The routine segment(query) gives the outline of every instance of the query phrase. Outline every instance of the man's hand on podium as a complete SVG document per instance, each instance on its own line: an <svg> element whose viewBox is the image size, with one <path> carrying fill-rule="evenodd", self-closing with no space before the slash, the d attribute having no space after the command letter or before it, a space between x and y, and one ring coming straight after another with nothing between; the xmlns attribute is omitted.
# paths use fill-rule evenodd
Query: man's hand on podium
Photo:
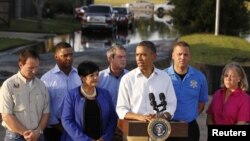
<svg viewBox="0 0 250 141"><path fill-rule="evenodd" d="M147 122L150 121L155 118L155 115L151 114L146 115L138 114L130 112L126 113L126 114L124 119L129 120L134 120Z"/></svg>
<svg viewBox="0 0 250 141"><path fill-rule="evenodd" d="M153 118L154 120L155 115L151 114L147 115L138 115L138 119L136 120L142 121L146 121L144 122L151 121Z"/></svg>
<svg viewBox="0 0 250 141"><path fill-rule="evenodd" d="M159 115L161 116L158 117L163 118L167 120L170 121L172 116L171 116L169 112L165 112Z"/></svg>

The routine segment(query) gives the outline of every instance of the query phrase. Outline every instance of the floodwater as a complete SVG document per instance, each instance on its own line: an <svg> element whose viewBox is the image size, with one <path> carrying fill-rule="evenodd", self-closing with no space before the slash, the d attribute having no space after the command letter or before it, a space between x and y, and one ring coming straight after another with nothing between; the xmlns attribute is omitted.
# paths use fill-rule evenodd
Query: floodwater
<svg viewBox="0 0 250 141"><path fill-rule="evenodd" d="M168 15L157 15L150 12L142 12L136 11L134 14L135 21L132 29L119 28L115 34L111 35L104 31L99 30L87 32L77 31L73 33L58 36L48 39L42 49L38 49L45 53L53 51L53 46L59 42L64 41L69 42L73 47L75 52L79 54L78 56L84 56L91 55L86 59L91 59L97 62L101 65L107 66L106 65L103 60L107 59L105 55L107 49L114 43L118 43L124 45L127 49L128 68L132 68L135 67L134 61L135 55L135 48L136 44L143 40L149 40L154 42L157 47L157 60L164 60L165 64L156 67L163 68L168 66L170 62L170 47L173 42L178 38L178 31L173 28L172 22L172 18ZM201 64L198 64L197 68L204 72L207 77L209 86L209 90L210 94L220 87L220 79L221 72L224 66L217 66ZM250 74L250 67L245 67L247 74ZM249 41L250 35L241 35ZM79 63L76 58L76 64ZM248 78L250 82L250 75ZM82 58L78 60L82 60Z"/></svg>
<svg viewBox="0 0 250 141"><path fill-rule="evenodd" d="M143 40L157 41L170 40L175 40L178 36L178 32L173 28L172 23L172 18L168 15L157 15L150 12L138 12L140 11L134 13L134 17L135 21L133 27L129 29L122 27L118 27L117 33L113 33L113 35L108 34L105 30L94 30L87 32L77 31L73 33L58 36L48 39L45 43L45 51L50 53L53 49L53 46L59 42L66 41L70 43L74 49L75 52L93 51L104 50L109 47L114 43L118 43L124 45L125 47L131 44L136 44Z"/></svg>
<svg viewBox="0 0 250 141"><path fill-rule="evenodd" d="M115 35L111 36L101 31L95 31L87 33L83 33L79 31L69 34L57 36L49 39L42 45L37 47L41 54L41 63L39 72L38 76L40 76L50 69L55 65L52 52L53 52L53 46L59 42L64 41L70 42L73 47L76 54L74 57L74 66L78 65L81 61L89 59L93 60L99 64L101 69L102 69L108 65L106 61L105 50L114 43L119 43L123 45L127 48L128 63L129 69L134 68L129 64L134 61L135 56L134 53L134 48L136 44L143 40L149 40L154 42L157 47L157 59L166 59L172 42L175 41L178 36L178 32L172 27L172 22L171 18L167 15L160 16L145 12L136 12L135 15L135 22L133 28L128 30L127 29L123 30L119 29ZM18 68L17 63L18 58L16 54L12 53L0 57L0 65L5 67L0 67L0 83L12 75L17 72ZM223 66L209 66L201 64L200 63L200 67L207 77L209 88L209 94L212 94L215 90L219 88L220 84L220 77ZM201 137L200 141L205 141L207 136L207 129L205 123L206 115L204 111L198 118L198 122L200 126L201 132ZM0 141L4 134L3 129L0 125ZM245 69L247 74L250 74L250 68L246 67ZM167 67L167 63L164 65L156 67L162 68ZM247 78L250 80L250 77ZM249 39L249 35L247 39Z"/></svg>
<svg viewBox="0 0 250 141"><path fill-rule="evenodd" d="M129 69L135 68L135 46L143 40L149 40L154 42L157 48L157 61L164 60L164 64L165 65L161 67L166 67L167 63L165 60L170 60L169 57L170 47L175 40L178 36L177 32L172 28L172 20L168 15L158 16L152 13L142 12L135 12L135 20L133 28L130 29L118 28L117 32L111 35L99 30L87 32L78 31L71 33L63 35L59 35L48 39L43 43L32 46L31 47L38 51L40 55L42 61L41 62L38 76L40 76L54 66L55 64L53 57L54 46L61 41L65 41L70 43L74 49L74 67L84 60L91 60L97 63L100 67L102 69L108 66L108 62L106 60L106 50L114 43L118 43L124 45L127 51L127 65ZM18 71L18 67L16 64L18 57L16 52L10 52L0 57L0 65L5 67L1 67L0 72L0 82L1 82L10 76Z"/></svg>

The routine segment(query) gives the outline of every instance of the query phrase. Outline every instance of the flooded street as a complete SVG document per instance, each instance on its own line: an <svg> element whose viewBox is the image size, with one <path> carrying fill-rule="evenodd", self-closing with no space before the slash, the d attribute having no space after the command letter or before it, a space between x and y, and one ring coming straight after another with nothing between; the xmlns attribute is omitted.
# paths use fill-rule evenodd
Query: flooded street
<svg viewBox="0 0 250 141"><path fill-rule="evenodd" d="M111 35L103 30L92 30L87 32L81 31L77 31L73 33L54 37L47 40L45 44L45 51L48 52L52 51L54 45L61 41L65 41L70 42L73 47L75 52L94 51L104 50L109 47L114 43L118 43L124 45L125 47L131 44L136 44L143 40L157 41L168 40L172 40L178 38L178 32L172 28L172 18L168 15L160 15L160 18L157 14L142 12L135 12L134 15L135 20L133 25L131 29L129 29L122 27L118 27L117 32Z"/></svg>
<svg viewBox="0 0 250 141"><path fill-rule="evenodd" d="M172 26L172 19L167 15L156 15L151 13L143 12L139 12L134 14L135 20L133 27L130 29L119 28L116 33L110 35L103 31L98 30L87 32L78 31L71 33L63 35L54 36L46 40L44 43L34 46L39 52L41 57L40 68L38 75L39 77L54 66L55 62L53 56L53 46L59 42L64 41L69 42L74 49L74 66L76 66L81 62L85 60L90 60L96 62L100 67L102 69L106 68L108 64L106 57L106 51L113 43L117 43L121 44L125 46L127 50L127 55L128 63L127 68L130 70L136 67L135 60L135 47L140 41L145 40L149 40L154 42L157 47L157 57L156 66L160 68L164 68L169 65L170 57L170 47L173 42L178 38L178 33ZM18 71L17 59L18 61L17 53L20 48L6 52L0 53L0 65L2 66L0 69L0 80L1 82ZM203 69L208 71L206 71L206 75L207 74L211 92L219 87L219 83L218 78L220 75L223 66L207 66ZM200 141L205 141L207 137L207 128L205 124L206 115L204 111L198 118L198 122L200 126L201 132L201 137ZM250 73L250 68L245 68L249 75ZM0 132L0 138L3 137L4 132ZM0 131L3 131L2 127L0 125ZM211 99L211 96L208 98Z"/></svg>
<svg viewBox="0 0 250 141"><path fill-rule="evenodd" d="M168 63L169 57L169 50L171 45L176 39L178 35L176 31L172 27L172 22L169 16L156 17L158 16L151 13L147 13L134 13L135 21L131 29L121 28L123 27L118 28L116 33L109 34L104 31L98 30L89 31L87 32L77 31L69 34L52 36L52 37L47 39L42 43L31 47L38 51L41 57L40 69L38 76L40 76L55 65L55 62L53 56L53 46L59 42L65 41L70 43L74 49L74 67L84 60L91 60L95 62L99 65L101 69L106 68L108 64L106 60L106 51L113 43L117 43L121 44L125 46L127 50L128 65L128 69L136 67L135 60L135 47L140 41L145 40L149 40L154 42L157 47L157 55L158 53L157 62L162 61L165 67ZM17 60L18 60L17 53L21 48L17 48L17 49L9 51L5 53L0 53L0 65L5 67L1 67L0 74L0 78L1 82L10 76L18 71Z"/></svg>

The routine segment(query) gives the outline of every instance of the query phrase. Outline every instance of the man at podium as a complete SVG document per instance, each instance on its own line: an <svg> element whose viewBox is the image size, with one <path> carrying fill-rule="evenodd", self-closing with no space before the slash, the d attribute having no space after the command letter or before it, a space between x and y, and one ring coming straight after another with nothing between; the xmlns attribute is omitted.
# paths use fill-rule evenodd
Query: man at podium
<svg viewBox="0 0 250 141"><path fill-rule="evenodd" d="M154 66L154 62L156 59L157 54L155 45L150 41L142 41L137 45L136 50L136 59L137 67L123 76L121 80L119 88L117 104L116 109L118 115L120 119L134 120L143 121L150 121L155 118L156 113L155 109L153 105L156 103L160 103L162 99L158 96L163 93L166 98L166 110L162 111L159 116L168 120L171 119L176 109L176 98L172 82L170 78L167 73L163 71L158 69ZM123 138L124 140L131 141L149 141L148 137L128 136ZM153 99L149 99L149 95L153 95Z"/></svg>

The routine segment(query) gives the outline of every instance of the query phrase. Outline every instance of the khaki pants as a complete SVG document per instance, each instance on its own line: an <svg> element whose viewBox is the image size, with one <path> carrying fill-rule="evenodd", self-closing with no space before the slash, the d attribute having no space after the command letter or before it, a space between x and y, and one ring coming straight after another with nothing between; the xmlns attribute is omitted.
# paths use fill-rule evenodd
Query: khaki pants
<svg viewBox="0 0 250 141"><path fill-rule="evenodd" d="M149 137L139 136L129 136L123 135L123 141L149 141Z"/></svg>

